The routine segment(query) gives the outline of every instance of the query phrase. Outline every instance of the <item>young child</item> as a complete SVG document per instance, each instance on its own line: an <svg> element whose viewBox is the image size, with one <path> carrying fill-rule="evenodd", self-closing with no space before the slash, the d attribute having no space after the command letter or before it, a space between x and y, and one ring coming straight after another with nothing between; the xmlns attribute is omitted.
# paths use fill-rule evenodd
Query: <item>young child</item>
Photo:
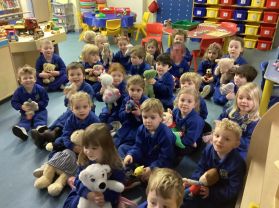
<svg viewBox="0 0 279 208"><path fill-rule="evenodd" d="M146 53L144 47L137 45L138 46L134 46L131 50L130 56L131 58L131 64L130 69L129 71L131 75L135 75L138 74L142 76L144 71L150 69L151 67L149 64L145 63L145 59Z"/></svg>
<svg viewBox="0 0 279 208"><path fill-rule="evenodd" d="M170 67L171 69L171 60L169 55L165 53L158 56L156 62L156 67L157 75L155 79L151 79L148 84L153 84L154 91L155 97L161 101L163 105L165 110L169 108L171 109L173 108L174 94L173 96L174 82L173 77L169 72Z"/></svg>
<svg viewBox="0 0 279 208"><path fill-rule="evenodd" d="M164 110L160 100L154 98L150 98L143 102L140 108L142 114L143 124L138 129L136 137L136 141L134 145L128 152L124 159L124 166L139 164L140 165L144 165L144 171L141 177L142 181L148 181L152 169L160 167L173 167L174 151L174 145L175 137L171 130L164 124L162 122L162 118Z"/></svg>
<svg viewBox="0 0 279 208"><path fill-rule="evenodd" d="M43 40L41 44L41 51L39 58L37 59L35 68L36 68L37 79L36 83L47 88L48 91L54 91L64 89L64 87L68 81L67 79L66 72L66 67L64 62L59 55L55 54L54 53L54 47L51 41L47 40ZM49 63L55 65L55 70L51 72L48 73L43 71L44 67L42 66L46 63ZM45 84L42 79L48 79L51 77L55 77L54 81L49 83L50 84Z"/></svg>
<svg viewBox="0 0 279 208"><path fill-rule="evenodd" d="M85 31L83 36L82 39L86 44L95 44L96 33L94 31L88 30L89 31Z"/></svg>
<svg viewBox="0 0 279 208"><path fill-rule="evenodd" d="M246 169L244 160L241 157L236 149L240 145L241 129L238 124L228 119L224 119L221 121L216 122L216 126L213 133L213 144L206 147L199 162L196 170L193 174L191 178L198 181L201 175L208 170L215 167L218 171L220 179L217 183L209 187L208 187L202 185L198 196L184 200L184 206L188 208L199 208L203 207L210 208L218 208L233 207L239 192L242 187Z"/></svg>
<svg viewBox="0 0 279 208"><path fill-rule="evenodd" d="M158 168L154 170L153 170L150 176L148 183L147 190L146 188L147 201L140 205L139 208L167 207L174 208L180 208L182 204L183 200L183 195L184 191L183 182L181 176L175 171L171 169L165 168Z"/></svg>
<svg viewBox="0 0 279 208"><path fill-rule="evenodd" d="M147 43L145 44L146 54L148 54L152 56L153 58L151 62L147 62L149 61L147 55L146 56L146 61L149 65L154 67L156 62L156 60L158 56L160 53L159 47L158 43L156 39L149 39Z"/></svg>
<svg viewBox="0 0 279 208"><path fill-rule="evenodd" d="M143 94L145 83L143 79L140 75L133 75L128 79L127 83L127 87L128 95L123 101L121 107L119 111L119 117L122 124L122 127L119 129L114 138L114 142L117 149L121 158L124 158L128 150L134 145L135 141L136 133L138 128L142 123L140 108L141 105L148 97ZM130 109L128 108L127 103L133 101L135 105Z"/></svg>
<svg viewBox="0 0 279 208"><path fill-rule="evenodd" d="M204 121L198 112L199 104L199 93L195 89L189 88L182 88L178 93L175 102L175 107L173 111L173 119L176 124L176 128L181 132L181 141L184 147L184 148L180 147L177 145L176 149L180 160L184 155L194 153L201 145L201 138L203 131L204 125L205 125Z"/></svg>
<svg viewBox="0 0 279 208"><path fill-rule="evenodd" d="M130 55L126 55L127 47L127 46L130 42L129 38L126 36L120 36L116 38L117 42L117 45L119 49L119 51L114 54L113 53L113 57L112 61L115 62L119 63L123 65L126 71L126 74L129 74L130 66Z"/></svg>
<svg viewBox="0 0 279 208"><path fill-rule="evenodd" d="M118 155L113 143L111 135L109 130L105 124L99 123L101 124L92 124L86 128L84 135L82 139L82 150L79 155L78 159L78 163L79 167L77 176L79 175L79 173L89 165L95 163L106 164L110 166L111 170L108 179L123 182L125 177L121 160ZM118 207L119 200L120 194L108 189L104 193L98 192L92 192L82 184L78 177L77 178L76 176L74 183L75 189L72 190L67 198L64 203L63 208L76 208L78 204L80 196L96 203L99 207L103 207L104 203L107 201L111 203L112 207Z"/></svg>
<svg viewBox="0 0 279 208"><path fill-rule="evenodd" d="M197 73L198 72L202 77L201 91L201 95L203 98L207 98L208 96L212 96L212 95L214 91L214 87L216 80L214 73L217 64L214 60L221 58L223 53L222 52L222 48L220 44L216 43L211 43L213 44L210 44L205 53L203 57L203 59L199 65Z"/></svg>
<svg viewBox="0 0 279 208"><path fill-rule="evenodd" d="M105 43L108 43L108 39L107 36L101 35L103 34L100 34L96 35L95 39L95 43L98 48L99 48L99 52L100 62L103 63L103 60L100 58L102 57L101 53L103 49Z"/></svg>
<svg viewBox="0 0 279 208"><path fill-rule="evenodd" d="M120 107L124 98L127 96L126 89L126 84L124 80L126 75L125 69L124 68L121 64L117 63L112 63L108 71L108 75L109 73L113 78L113 86L117 88L122 96L117 100L117 105L113 105L111 110L109 110L108 106L104 107L101 112L99 116L101 122L107 123L109 124L114 121L119 121L119 115L118 117ZM96 97L98 101L102 101L103 89L101 89L96 95Z"/></svg>
<svg viewBox="0 0 279 208"><path fill-rule="evenodd" d="M38 131L42 131L47 128L47 112L46 108L48 104L49 98L47 93L43 87L35 83L36 81L36 70L30 66L26 65L18 69L18 78L20 85L15 91L11 100L11 104L14 109L20 112L21 115L19 123L12 128L13 134L18 137L24 141L28 139L28 131L33 127L37 129ZM29 106L25 106L23 102L31 102L32 100L37 106L37 108L29 117L28 112L32 111Z"/></svg>
<svg viewBox="0 0 279 208"><path fill-rule="evenodd" d="M242 133L239 147L237 149L242 157L245 159L249 148L252 133L254 129L260 118L259 113L259 107L261 96L261 92L259 88L256 83L251 82L241 86L237 91L235 101L232 108L225 111L219 116L219 120L225 118L229 118L229 119L238 123L242 130Z"/></svg>
<svg viewBox="0 0 279 208"><path fill-rule="evenodd" d="M65 96L64 103L67 108L67 110L54 121L46 131L42 131L32 130L31 133L33 139L35 143L39 148L43 148L46 142L54 142L56 138L60 136L63 128L67 119L70 115L72 113L68 105L69 98L68 100L69 95L68 97L67 93ZM82 64L77 62L71 62L67 67L67 75L70 82L69 84L73 84L75 87L77 92L78 91L83 91L89 94L91 99L92 102L94 97L94 92L92 88L89 84L84 81L85 75L85 73L84 68ZM94 108L93 106L93 110L94 112Z"/></svg>

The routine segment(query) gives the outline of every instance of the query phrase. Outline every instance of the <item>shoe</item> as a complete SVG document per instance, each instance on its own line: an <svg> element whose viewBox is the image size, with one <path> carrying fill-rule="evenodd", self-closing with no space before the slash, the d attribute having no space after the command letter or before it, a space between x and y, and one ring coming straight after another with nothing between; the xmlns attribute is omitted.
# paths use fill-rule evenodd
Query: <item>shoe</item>
<svg viewBox="0 0 279 208"><path fill-rule="evenodd" d="M39 178L43 175L44 167L45 169L45 164L42 165L42 166L38 168L33 171L33 176L37 178Z"/></svg>
<svg viewBox="0 0 279 208"><path fill-rule="evenodd" d="M20 127L16 125L14 127L13 125L12 131L14 135L18 137L24 141L26 141L28 139L28 135L26 129L24 127Z"/></svg>
<svg viewBox="0 0 279 208"><path fill-rule="evenodd" d="M36 130L40 133L42 133L48 129L49 128L45 125L41 125L37 126Z"/></svg>
<svg viewBox="0 0 279 208"><path fill-rule="evenodd" d="M211 88L210 85L206 85L205 87L204 85L202 92L201 91L200 96L204 98L208 96L210 93Z"/></svg>
<svg viewBox="0 0 279 208"><path fill-rule="evenodd" d="M31 132L31 136L33 140L35 145L40 149L43 149L45 146L46 141L42 135L44 133L38 133L40 132L36 129L32 129Z"/></svg>
<svg viewBox="0 0 279 208"><path fill-rule="evenodd" d="M133 175L133 171L128 171L130 172L126 172L126 179L124 183L125 188L124 189L124 190L128 190L133 188L141 184L141 182L138 177L137 177Z"/></svg>

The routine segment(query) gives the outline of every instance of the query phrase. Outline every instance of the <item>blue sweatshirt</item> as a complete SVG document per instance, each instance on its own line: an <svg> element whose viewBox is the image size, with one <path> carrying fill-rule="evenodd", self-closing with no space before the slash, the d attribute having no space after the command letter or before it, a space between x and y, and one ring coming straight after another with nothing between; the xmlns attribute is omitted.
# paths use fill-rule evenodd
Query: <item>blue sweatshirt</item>
<svg viewBox="0 0 279 208"><path fill-rule="evenodd" d="M151 66L148 64L144 62L139 65L132 65L130 66L130 70L129 70L131 75L137 75L137 74L142 76L145 70L147 70L151 69Z"/></svg>
<svg viewBox="0 0 279 208"><path fill-rule="evenodd" d="M119 51L113 54L113 57L112 62L114 62L122 64L125 69L127 74L130 74L130 64L131 66L130 60L130 56L124 56L120 50Z"/></svg>

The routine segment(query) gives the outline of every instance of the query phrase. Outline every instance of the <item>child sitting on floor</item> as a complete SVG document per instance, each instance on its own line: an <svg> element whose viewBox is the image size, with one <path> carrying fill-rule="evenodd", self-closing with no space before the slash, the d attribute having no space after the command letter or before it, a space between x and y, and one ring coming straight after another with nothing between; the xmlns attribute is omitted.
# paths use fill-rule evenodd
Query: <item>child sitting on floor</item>
<svg viewBox="0 0 279 208"><path fill-rule="evenodd" d="M146 62L151 66L155 67L156 61L157 58L160 53L159 47L158 43L156 39L149 39L147 43L145 44L146 54Z"/></svg>
<svg viewBox="0 0 279 208"><path fill-rule="evenodd" d="M145 70L147 70L151 68L151 66L145 62L145 58L146 54L144 47L137 45L132 48L130 54L131 59L131 63L130 70L129 70L131 75L135 75L138 74L142 76Z"/></svg>

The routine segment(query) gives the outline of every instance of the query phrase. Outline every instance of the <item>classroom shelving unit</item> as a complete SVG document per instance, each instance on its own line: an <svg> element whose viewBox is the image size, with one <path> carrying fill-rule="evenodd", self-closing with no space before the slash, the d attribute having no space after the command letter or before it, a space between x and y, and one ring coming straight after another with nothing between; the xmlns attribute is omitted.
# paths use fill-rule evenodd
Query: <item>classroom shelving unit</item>
<svg viewBox="0 0 279 208"><path fill-rule="evenodd" d="M15 23L15 21L16 21L23 18L23 14L20 3L18 0L0 0L0 24L3 25L11 23Z"/></svg>

